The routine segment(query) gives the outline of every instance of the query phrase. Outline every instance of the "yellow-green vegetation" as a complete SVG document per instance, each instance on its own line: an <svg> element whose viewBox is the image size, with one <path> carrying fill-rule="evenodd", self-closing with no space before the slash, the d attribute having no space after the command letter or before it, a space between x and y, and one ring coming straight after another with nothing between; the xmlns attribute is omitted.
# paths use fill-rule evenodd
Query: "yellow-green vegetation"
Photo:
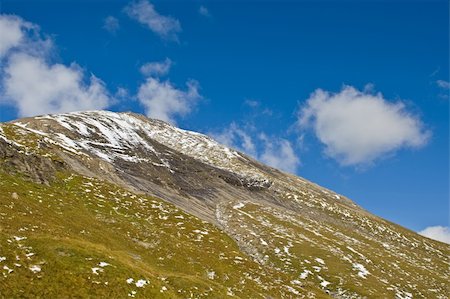
<svg viewBox="0 0 450 299"><path fill-rule="evenodd" d="M44 136L38 134L25 129L15 124L1 124L0 128L7 139L13 141L15 145L19 145L24 152L28 154L32 153L38 155L51 158L55 160L61 161L57 155L53 152L48 150L48 144L43 142Z"/></svg>
<svg viewBox="0 0 450 299"><path fill-rule="evenodd" d="M401 299L424 298L449 298L447 285L450 278L449 245L426 238L368 213L347 198L300 178L275 171L228 149L199 134L185 131L151 120L107 112L87 112L26 119L0 126L0 298L230 298L396 298ZM141 190L141 195L129 190Z"/></svg>
<svg viewBox="0 0 450 299"><path fill-rule="evenodd" d="M221 206L222 222L228 233L235 236L243 248L252 256L268 268L274 269L291 276L291 283L304 288L319 287L329 294L339 298L447 298L449 270L448 248L443 244L426 240L407 230L372 216L353 215L350 219L350 212L341 207L339 211L334 209L335 215L332 219L320 213L320 209L310 210L315 213L300 213L251 202L237 202L233 201ZM310 208L299 203L298 207L304 210ZM342 217L343 224L335 220ZM312 207L314 200L307 203Z"/></svg>
<svg viewBox="0 0 450 299"><path fill-rule="evenodd" d="M61 175L49 186L28 182L17 176L11 176L0 172L0 268L0 297L6 298L23 297L53 298L96 297L124 298L128 296L139 298L205 297L216 298L235 296L243 298L255 298L269 295L279 298L291 292L282 286L289 278L280 272L264 269L241 252L233 240L214 226L182 212L174 206L156 198L135 194L98 180L69 174Z"/></svg>

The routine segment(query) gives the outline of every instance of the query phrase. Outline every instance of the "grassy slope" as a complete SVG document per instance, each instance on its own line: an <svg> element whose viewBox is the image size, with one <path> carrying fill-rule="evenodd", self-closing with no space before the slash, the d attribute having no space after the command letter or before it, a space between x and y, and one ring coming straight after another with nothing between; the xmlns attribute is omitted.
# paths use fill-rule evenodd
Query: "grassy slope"
<svg viewBox="0 0 450 299"><path fill-rule="evenodd" d="M49 186L30 182L19 174L8 175L0 169L0 298L35 297L47 298L102 297L123 298L129 296L148 298L201 297L220 298L232 295L243 298L254 298L272 296L276 298L308 296L315 298L325 297L325 290L340 294L390 298L410 292L424 298L447 298L443 293L448 275L448 258L439 258L449 249L445 245L425 240L406 230L379 220L344 216L332 209L326 211L336 222L317 221L310 217L249 203L239 209L233 208L237 202L230 203L223 210L229 232L253 250L254 256L263 262L264 268L244 254L229 236L215 227L183 212L167 202L148 196L138 195L104 182L67 173L61 173ZM47 157L56 163L61 159L53 151L39 145L42 137L22 130L16 126L0 124L7 138L23 145L23 155L29 153ZM328 208L299 193L298 206L302 209L312 208L315 212ZM365 278L360 278L351 263L363 263L371 273ZM137 287L135 282L140 279L149 283L143 287ZM363 258L348 248L348 245L367 256ZM306 270L311 272L306 279L301 279L300 274ZM323 258L325 265L318 262L314 258ZM320 284L325 280L331 283L327 287ZM292 201L292 194L288 194L286 200ZM110 264L100 268L101 261ZM336 226L341 221L349 226ZM379 224L387 231L378 231ZM13 193L18 193L18 199L13 199ZM391 245L389 249L383 248L383 244ZM133 283L127 283L128 278L133 278Z"/></svg>
<svg viewBox="0 0 450 299"><path fill-rule="evenodd" d="M232 294L243 298L260 297L264 294L277 297L288 296L289 290L282 285L288 278L279 273L268 272L242 254L233 240L213 226L183 212L161 200L146 196L136 195L112 185L97 180L71 175L62 175L49 186L28 182L17 176L11 176L0 172L0 256L6 259L0 263L0 295L5 298L24 297L59 298L99 296L104 297L123 298L135 291L135 297L155 298L188 297L209 297L220 298ZM130 278L147 280L149 284L141 288L125 281ZM34 274L32 268L37 265L42 269ZM108 266L100 267L99 262L107 262ZM91 268L101 268L96 275ZM14 192L18 194L18 199L12 198Z"/></svg>

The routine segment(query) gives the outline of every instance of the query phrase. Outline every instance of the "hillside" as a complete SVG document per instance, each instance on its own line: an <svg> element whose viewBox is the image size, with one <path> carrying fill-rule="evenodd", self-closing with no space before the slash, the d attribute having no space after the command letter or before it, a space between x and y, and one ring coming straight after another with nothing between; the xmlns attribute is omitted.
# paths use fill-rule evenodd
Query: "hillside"
<svg viewBox="0 0 450 299"><path fill-rule="evenodd" d="M26 118L0 125L0 282L0 298L28 297L59 298L80 297L147 298L448 298L449 260L450 246L424 237L369 213L349 199L301 178L284 173L260 163L201 134L180 129L163 122L132 113L115 113L104 111L93 111Z"/></svg>

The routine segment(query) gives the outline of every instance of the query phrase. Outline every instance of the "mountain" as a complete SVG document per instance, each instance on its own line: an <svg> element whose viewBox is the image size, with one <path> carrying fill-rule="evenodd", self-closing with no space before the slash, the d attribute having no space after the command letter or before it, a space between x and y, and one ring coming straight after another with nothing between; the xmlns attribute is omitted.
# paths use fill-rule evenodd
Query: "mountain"
<svg viewBox="0 0 450 299"><path fill-rule="evenodd" d="M201 134L180 129L167 123L132 113L115 113L104 111L91 111L25 118L0 125L0 278L0 298L71 298L75 297L150 298L448 298L449 260L450 246L427 238L369 213L344 196L296 176L285 173L262 164Z"/></svg>

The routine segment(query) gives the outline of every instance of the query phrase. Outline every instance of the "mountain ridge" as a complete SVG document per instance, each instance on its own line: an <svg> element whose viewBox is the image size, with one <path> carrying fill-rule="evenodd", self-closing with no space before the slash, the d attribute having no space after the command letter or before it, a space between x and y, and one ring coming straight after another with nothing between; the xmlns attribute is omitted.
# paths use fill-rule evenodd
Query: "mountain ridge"
<svg viewBox="0 0 450 299"><path fill-rule="evenodd" d="M224 234L220 240L228 236L234 241L243 255L269 273L266 278L282 277L280 283L271 284L272 295L264 294L264 288L247 294L244 286L240 293L233 289L224 293L253 297L308 297L363 298L367 297L426 298L446 298L446 283L449 277L448 245L427 239L399 226L371 214L347 198L299 177L266 166L243 154L222 145L205 135L180 129L161 121L149 119L134 113L118 113L103 111L87 111L27 118L0 124L0 166L5 176L11 179L25 176L24 185L28 180L50 189L61 180L61 172L119 187L138 196L155 197L174 205L184 213L210 224ZM207 234L197 233L200 243ZM149 241L139 240L141 246ZM8 197L4 197L5 203L12 200ZM205 276L194 271L194 276ZM215 297L211 292L204 297ZM131 239L130 244L137 243Z"/></svg>

